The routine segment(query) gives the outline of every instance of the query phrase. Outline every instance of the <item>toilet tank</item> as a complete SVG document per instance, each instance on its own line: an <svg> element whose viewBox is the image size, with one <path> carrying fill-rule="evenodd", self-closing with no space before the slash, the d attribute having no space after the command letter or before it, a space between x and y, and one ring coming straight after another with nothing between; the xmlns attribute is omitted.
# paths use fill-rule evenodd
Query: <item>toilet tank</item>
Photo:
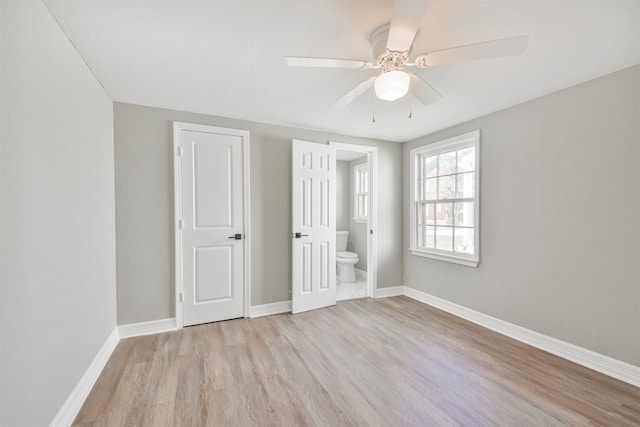
<svg viewBox="0 0 640 427"><path fill-rule="evenodd" d="M347 246L349 231L336 231L336 252L346 251L347 250Z"/></svg>

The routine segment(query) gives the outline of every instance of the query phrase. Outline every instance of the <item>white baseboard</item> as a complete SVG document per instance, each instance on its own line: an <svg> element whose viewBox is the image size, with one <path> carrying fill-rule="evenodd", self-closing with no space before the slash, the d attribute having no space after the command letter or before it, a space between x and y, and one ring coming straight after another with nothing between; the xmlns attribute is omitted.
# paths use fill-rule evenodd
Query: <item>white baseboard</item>
<svg viewBox="0 0 640 427"><path fill-rule="evenodd" d="M119 341L118 327L116 327L108 337L103 345L76 386L72 391L50 424L50 427L65 427L71 425L81 408L117 345Z"/></svg>
<svg viewBox="0 0 640 427"><path fill-rule="evenodd" d="M123 325L118 326L118 331L121 339L154 334L177 330L176 318L166 318L168 319L163 319L138 323Z"/></svg>
<svg viewBox="0 0 640 427"><path fill-rule="evenodd" d="M636 386L640 388L640 367L630 364L560 340L493 317L457 304L442 299L412 288L404 286L404 295L494 331L537 348L548 352L606 375Z"/></svg>
<svg viewBox="0 0 640 427"><path fill-rule="evenodd" d="M374 298L380 298L405 295L405 286L396 286L392 287L379 288L374 290Z"/></svg>
<svg viewBox="0 0 640 427"><path fill-rule="evenodd" d="M252 318L270 315L291 312L291 300L277 302L254 306L250 306L250 317Z"/></svg>

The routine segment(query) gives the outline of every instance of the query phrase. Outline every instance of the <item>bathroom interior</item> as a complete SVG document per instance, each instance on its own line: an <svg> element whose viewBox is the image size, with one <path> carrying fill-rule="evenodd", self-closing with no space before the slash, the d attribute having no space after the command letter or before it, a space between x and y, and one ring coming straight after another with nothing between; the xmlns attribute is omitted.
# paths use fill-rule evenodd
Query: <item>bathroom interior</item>
<svg viewBox="0 0 640 427"><path fill-rule="evenodd" d="M367 153L343 150L336 150L336 157L336 263L337 280L336 285L336 301L368 297L370 293L368 282L368 241L367 237L370 199L369 194L370 180Z"/></svg>

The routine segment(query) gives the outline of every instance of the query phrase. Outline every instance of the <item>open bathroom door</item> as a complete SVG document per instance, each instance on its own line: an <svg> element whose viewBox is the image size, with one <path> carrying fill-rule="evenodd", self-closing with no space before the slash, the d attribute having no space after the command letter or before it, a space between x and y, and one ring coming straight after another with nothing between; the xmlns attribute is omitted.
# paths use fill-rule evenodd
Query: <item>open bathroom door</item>
<svg viewBox="0 0 640 427"><path fill-rule="evenodd" d="M336 231L335 218L336 214L335 197L336 180L335 163L335 148L331 146L297 140L293 140L292 149L292 282L292 312L297 313L324 307L336 304Z"/></svg>

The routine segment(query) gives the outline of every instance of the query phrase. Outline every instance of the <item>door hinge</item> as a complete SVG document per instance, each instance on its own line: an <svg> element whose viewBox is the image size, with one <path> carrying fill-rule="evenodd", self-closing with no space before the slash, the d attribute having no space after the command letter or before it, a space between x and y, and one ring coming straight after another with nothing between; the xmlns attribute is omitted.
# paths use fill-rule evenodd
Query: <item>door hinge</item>
<svg viewBox="0 0 640 427"><path fill-rule="evenodd" d="M183 302L184 297L183 292L180 292L179 295L179 302Z"/></svg>
<svg viewBox="0 0 640 427"><path fill-rule="evenodd" d="M370 229L370 234L373 235L373 229Z"/></svg>
<svg viewBox="0 0 640 427"><path fill-rule="evenodd" d="M178 146L177 149L177 156L182 157L183 153L182 147L180 146Z"/></svg>
<svg viewBox="0 0 640 427"><path fill-rule="evenodd" d="M183 222L183 220L178 220L178 229L182 230L184 225Z"/></svg>

